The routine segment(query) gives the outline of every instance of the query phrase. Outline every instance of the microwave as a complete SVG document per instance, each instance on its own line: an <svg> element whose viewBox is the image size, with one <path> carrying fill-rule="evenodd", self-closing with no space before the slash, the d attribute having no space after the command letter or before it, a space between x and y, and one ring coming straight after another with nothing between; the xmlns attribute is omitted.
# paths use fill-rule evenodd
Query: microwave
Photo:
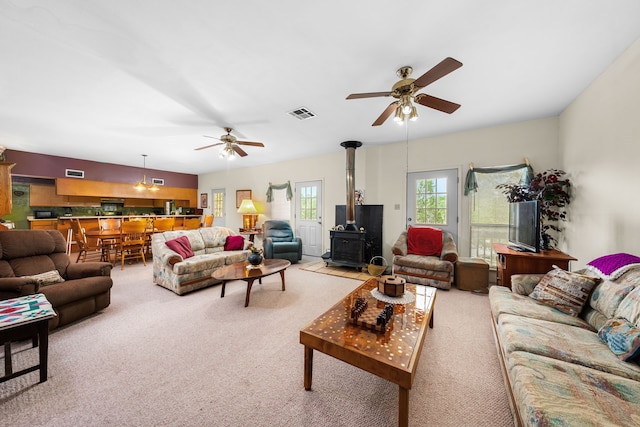
<svg viewBox="0 0 640 427"><path fill-rule="evenodd" d="M35 219L46 219L55 218L57 214L53 211L35 211L34 214Z"/></svg>

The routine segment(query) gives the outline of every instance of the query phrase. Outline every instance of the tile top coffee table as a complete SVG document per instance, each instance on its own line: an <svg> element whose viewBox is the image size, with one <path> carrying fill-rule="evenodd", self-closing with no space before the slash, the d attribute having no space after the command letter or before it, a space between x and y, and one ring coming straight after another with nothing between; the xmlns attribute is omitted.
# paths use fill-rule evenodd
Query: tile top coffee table
<svg viewBox="0 0 640 427"><path fill-rule="evenodd" d="M260 285L262 282L262 278L276 273L280 273L282 285L282 291L285 291L285 270L291 265L291 261L280 259L264 259L262 265L258 268L247 268L248 262L242 262L236 263L220 268L212 273L212 277L222 282L221 298L224 297L226 282L236 280L242 280L247 282L247 288L245 300L245 307L249 306L250 292L254 281L258 278Z"/></svg>
<svg viewBox="0 0 640 427"><path fill-rule="evenodd" d="M40 373L40 382L45 382L47 378L48 340L48 321L56 315L50 303L42 293L25 296L0 301L0 343L4 344L5 362L5 374L0 379L0 383L39 369ZM11 354L11 342L24 339L31 336L35 347L37 343L39 347L39 364L13 373Z"/></svg>
<svg viewBox="0 0 640 427"><path fill-rule="evenodd" d="M385 332L379 332L350 323L350 313L355 301L359 296L367 299L369 306L382 308L385 304L375 299L370 292L378 287L376 277L365 282L323 314L300 330L300 342L305 346L304 359L304 386L306 390L311 390L312 380L313 350L317 350L397 384L399 388L399 426L408 426L409 402L409 390L411 389L428 327L433 327L433 315L436 292L436 288L407 284L405 290L415 295L415 301L403 305L399 304L394 305L393 321L389 323Z"/></svg>

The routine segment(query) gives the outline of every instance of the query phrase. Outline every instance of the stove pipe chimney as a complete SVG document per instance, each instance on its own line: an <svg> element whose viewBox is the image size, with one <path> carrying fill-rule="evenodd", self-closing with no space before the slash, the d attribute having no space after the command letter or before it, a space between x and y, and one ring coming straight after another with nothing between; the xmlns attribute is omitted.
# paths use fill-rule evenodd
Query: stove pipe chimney
<svg viewBox="0 0 640 427"><path fill-rule="evenodd" d="M346 157L346 192L347 196L346 201L346 221L345 230L353 231L357 230L355 218L355 150L363 144L359 141L343 141L340 145L346 149L347 156Z"/></svg>

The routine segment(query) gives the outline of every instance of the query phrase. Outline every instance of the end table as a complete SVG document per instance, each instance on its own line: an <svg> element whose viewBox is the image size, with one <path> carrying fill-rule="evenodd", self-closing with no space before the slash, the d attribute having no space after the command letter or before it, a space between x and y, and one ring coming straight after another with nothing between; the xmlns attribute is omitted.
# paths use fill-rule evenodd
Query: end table
<svg viewBox="0 0 640 427"><path fill-rule="evenodd" d="M5 367L4 376L0 378L1 383L36 370L40 370L40 382L45 382L47 378L48 340L48 321L56 315L50 303L43 294L34 294L26 296L0 301L0 344L4 344L5 360ZM11 343L31 337L34 346L39 345L39 361L37 365L13 372L11 356Z"/></svg>

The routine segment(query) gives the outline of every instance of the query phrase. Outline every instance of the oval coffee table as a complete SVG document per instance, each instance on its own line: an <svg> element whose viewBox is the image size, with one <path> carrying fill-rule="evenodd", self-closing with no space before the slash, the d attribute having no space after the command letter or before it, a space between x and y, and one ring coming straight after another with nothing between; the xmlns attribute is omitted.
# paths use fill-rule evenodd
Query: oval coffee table
<svg viewBox="0 0 640 427"><path fill-rule="evenodd" d="M291 265L291 261L280 259L264 259L260 268L247 269L248 261L231 264L221 268L212 273L213 278L222 281L221 298L224 298L226 282L236 280L243 280L247 282L247 288L245 302L245 307L249 306L250 293L253 283L257 278L260 284L262 283L262 278L276 273L280 273L282 284L282 291L285 291L285 277L284 273L287 267Z"/></svg>

